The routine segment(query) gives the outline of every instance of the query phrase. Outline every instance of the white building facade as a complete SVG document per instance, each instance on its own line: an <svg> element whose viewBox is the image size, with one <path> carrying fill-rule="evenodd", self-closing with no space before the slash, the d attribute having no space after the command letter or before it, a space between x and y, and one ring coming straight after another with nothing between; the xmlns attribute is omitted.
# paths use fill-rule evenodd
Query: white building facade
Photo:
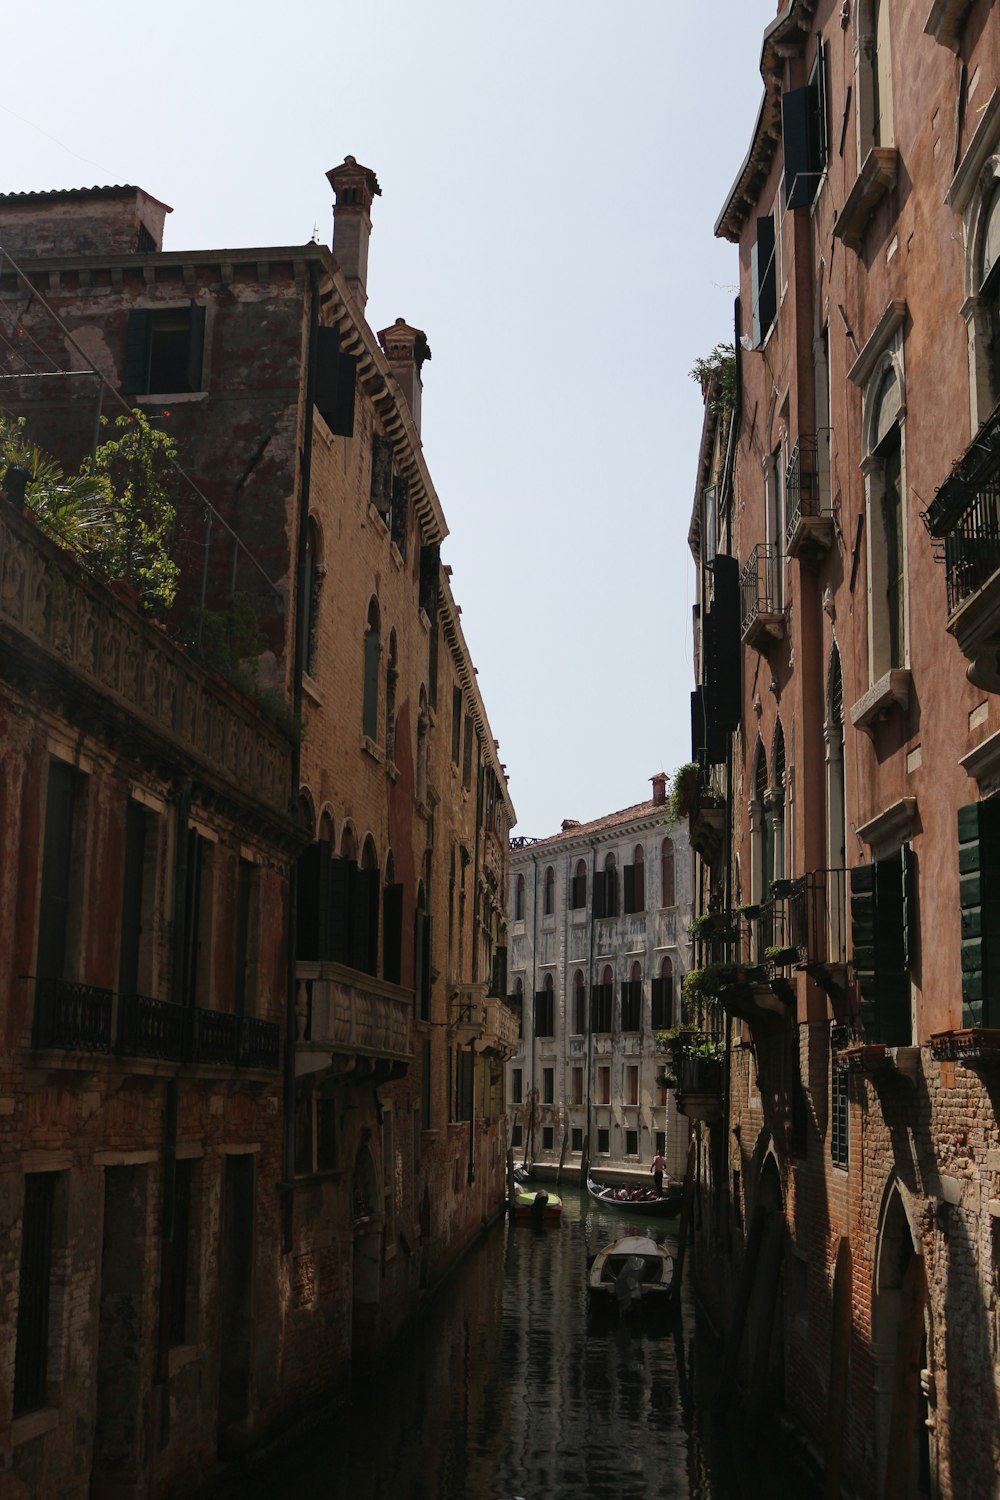
<svg viewBox="0 0 1000 1500"><path fill-rule="evenodd" d="M512 842L510 867L508 988L522 1011L520 1051L508 1064L512 1143L515 1159L578 1170L587 1161L593 1169L647 1169L656 1150L664 1151L671 1177L683 1174L689 1124L675 1109L673 1092L659 1085L666 1058L656 1049L656 1034L680 1022L681 979L689 966L694 873L686 819L671 818L665 773L653 777L653 799L587 823L564 822L560 832L545 840Z"/></svg>

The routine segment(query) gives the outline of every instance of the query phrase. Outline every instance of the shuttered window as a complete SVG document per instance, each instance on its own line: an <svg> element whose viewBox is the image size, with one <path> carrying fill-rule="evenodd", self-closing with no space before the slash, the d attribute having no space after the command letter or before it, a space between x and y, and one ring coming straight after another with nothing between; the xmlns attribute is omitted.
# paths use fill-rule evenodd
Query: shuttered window
<svg viewBox="0 0 1000 1500"><path fill-rule="evenodd" d="M610 1033L612 1029L613 1007L613 985L609 983L604 983L593 986L591 996L592 1027L594 1032L603 1034Z"/></svg>
<svg viewBox="0 0 1000 1500"><path fill-rule="evenodd" d="M574 910L584 909L586 905L586 886L587 882L586 867L582 860L577 863L576 872L571 879L570 888L570 907Z"/></svg>
<svg viewBox="0 0 1000 1500"><path fill-rule="evenodd" d="M391 440L378 433L374 433L372 439L371 479L370 484L370 502L388 526L391 508L393 469L393 450Z"/></svg>
<svg viewBox="0 0 1000 1500"><path fill-rule="evenodd" d="M781 101L784 174L787 207L792 210L811 205L817 193L827 156L826 93L825 47L819 37L816 60L809 83L805 87L783 93Z"/></svg>
<svg viewBox="0 0 1000 1500"><path fill-rule="evenodd" d="M642 1000L642 980L630 980L622 983L621 992L621 1028L623 1032L636 1032L640 1031Z"/></svg>
<svg viewBox="0 0 1000 1500"><path fill-rule="evenodd" d="M134 309L129 313L123 380L124 394L183 394L203 389L203 368L205 307L192 302L187 307L156 309Z"/></svg>
<svg viewBox="0 0 1000 1500"><path fill-rule="evenodd" d="M67 977L67 953L75 912L79 910L82 897L79 878L79 847L82 843L82 815L85 778L76 768L63 761L51 760L48 774L36 969L39 978L61 979Z"/></svg>
<svg viewBox="0 0 1000 1500"><path fill-rule="evenodd" d="M349 437L354 435L355 409L358 359L341 351L340 330L335 327L322 327L317 329L317 342L315 388L315 405L332 434Z"/></svg>
<svg viewBox="0 0 1000 1500"><path fill-rule="evenodd" d="M651 981L652 990L651 999L651 1024L654 1031L669 1028L673 1023L673 976L665 973Z"/></svg>
<svg viewBox="0 0 1000 1500"><path fill-rule="evenodd" d="M751 252L752 339L755 348L762 344L775 320L777 308L777 289L774 222L772 214L756 219L757 234Z"/></svg>
<svg viewBox="0 0 1000 1500"><path fill-rule="evenodd" d="M554 992L550 987L536 992L535 997L535 1017L534 1032L537 1037L554 1036Z"/></svg>
<svg viewBox="0 0 1000 1500"><path fill-rule="evenodd" d="M853 963L861 995L861 1017L866 1041L891 1045L909 1045L912 1039L909 969L912 960L910 927L913 916L914 861L908 845L904 845L896 855L850 870Z"/></svg>
<svg viewBox="0 0 1000 1500"><path fill-rule="evenodd" d="M25 1175L21 1235L21 1250L14 1374L13 1413L15 1417L44 1407L47 1403L49 1347L49 1322L51 1291L55 1191L58 1173L35 1173Z"/></svg>
<svg viewBox="0 0 1000 1500"><path fill-rule="evenodd" d="M381 646L377 630L370 625L364 637L363 721L362 732L369 740L376 741L378 729L378 686Z"/></svg>
<svg viewBox="0 0 1000 1500"><path fill-rule="evenodd" d="M995 1027L1000 1025L1000 798L991 798L958 809L959 876L963 1013L963 1027Z"/></svg>

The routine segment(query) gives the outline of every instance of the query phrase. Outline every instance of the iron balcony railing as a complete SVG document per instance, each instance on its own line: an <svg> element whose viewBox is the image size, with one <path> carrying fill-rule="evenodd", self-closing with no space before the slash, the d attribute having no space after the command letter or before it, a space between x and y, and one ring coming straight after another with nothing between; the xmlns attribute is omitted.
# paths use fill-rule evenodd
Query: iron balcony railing
<svg viewBox="0 0 1000 1500"><path fill-rule="evenodd" d="M819 442L816 434L802 432L791 450L785 473L786 546L790 544L803 518L815 518L825 513L822 502L818 462Z"/></svg>
<svg viewBox="0 0 1000 1500"><path fill-rule="evenodd" d="M846 940L847 922L846 911L847 873L844 868L813 870L796 880L788 902L788 944L798 949L803 962L824 965L840 965L846 963Z"/></svg>
<svg viewBox="0 0 1000 1500"><path fill-rule="evenodd" d="M48 978L37 978L35 982L35 1002L32 1041L34 1048L111 1052L112 991L78 982Z"/></svg>
<svg viewBox="0 0 1000 1500"><path fill-rule="evenodd" d="M987 482L976 494L967 508L955 518L943 539L948 615L952 615L1000 570L1000 477Z"/></svg>
<svg viewBox="0 0 1000 1500"><path fill-rule="evenodd" d="M752 549L740 574L741 620L741 630L744 637L751 631L756 621L763 615L775 615L780 613L780 601L778 596L777 579L779 561L777 548L768 543L758 543Z"/></svg>
<svg viewBox="0 0 1000 1500"><path fill-rule="evenodd" d="M32 1040L35 1049L93 1052L187 1064L206 1064L272 1070L279 1066L280 1028L274 1021L174 1003L136 994L114 995L113 991L72 981L36 978ZM117 998L117 1024L113 1027L113 1009Z"/></svg>
<svg viewBox="0 0 1000 1500"><path fill-rule="evenodd" d="M772 899L759 905L756 915L749 921L744 937L744 961L749 965L759 965L769 962L765 955L767 949L784 946L787 919L784 900Z"/></svg>

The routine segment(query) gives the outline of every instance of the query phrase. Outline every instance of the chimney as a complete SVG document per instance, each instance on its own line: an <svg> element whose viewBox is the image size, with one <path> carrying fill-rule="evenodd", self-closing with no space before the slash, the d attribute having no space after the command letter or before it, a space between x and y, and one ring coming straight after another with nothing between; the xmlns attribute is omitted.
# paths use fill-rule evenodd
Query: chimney
<svg viewBox="0 0 1000 1500"><path fill-rule="evenodd" d="M564 819L562 821L561 828L563 832L569 831L580 826L579 820L573 819Z"/></svg>
<svg viewBox="0 0 1000 1500"><path fill-rule="evenodd" d="M332 169L326 174L335 194L334 219L334 253L353 293L363 309L367 301L366 282L371 221L370 212L374 196L382 194L374 172L358 164L353 156L347 155L343 164Z"/></svg>
<svg viewBox="0 0 1000 1500"><path fill-rule="evenodd" d="M401 388L409 406L414 423L419 434L421 423L421 403L422 389L421 368L425 360L431 360L431 352L424 332L407 324L403 318L398 317L393 325L379 332L378 337L393 374Z"/></svg>
<svg viewBox="0 0 1000 1500"><path fill-rule="evenodd" d="M653 802L654 806L661 806L666 804L667 798L667 788L668 778L667 773L662 771L657 773L651 778L653 790Z"/></svg>

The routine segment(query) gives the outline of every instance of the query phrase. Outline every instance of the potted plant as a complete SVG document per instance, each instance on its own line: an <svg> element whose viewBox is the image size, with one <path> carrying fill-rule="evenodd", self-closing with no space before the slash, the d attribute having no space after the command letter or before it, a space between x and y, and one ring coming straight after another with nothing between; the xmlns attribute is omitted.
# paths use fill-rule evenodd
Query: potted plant
<svg viewBox="0 0 1000 1500"><path fill-rule="evenodd" d="M799 960L799 950L793 946L778 945L765 947L764 957L767 962L778 967L784 967Z"/></svg>
<svg viewBox="0 0 1000 1500"><path fill-rule="evenodd" d="M676 770L672 779L668 805L669 816L676 821L687 813L697 794L701 770L696 762L689 762L681 766Z"/></svg>

